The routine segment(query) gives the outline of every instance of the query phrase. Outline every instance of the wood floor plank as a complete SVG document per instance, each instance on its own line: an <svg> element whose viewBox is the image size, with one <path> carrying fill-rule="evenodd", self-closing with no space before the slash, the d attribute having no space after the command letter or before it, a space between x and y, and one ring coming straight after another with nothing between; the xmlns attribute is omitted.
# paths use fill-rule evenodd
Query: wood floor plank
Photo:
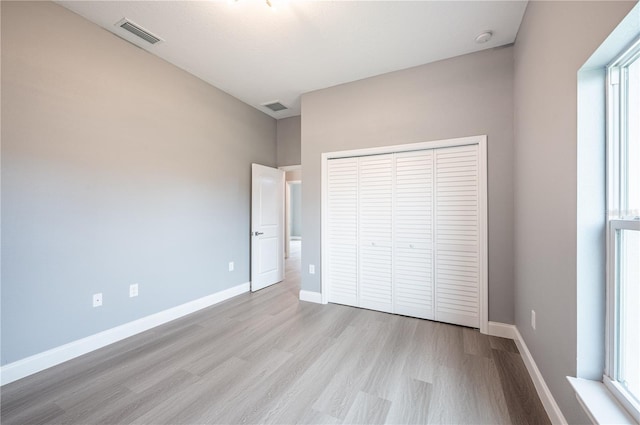
<svg viewBox="0 0 640 425"><path fill-rule="evenodd" d="M261 356L265 349L279 349L283 351L292 352L288 347L282 347L281 341L291 335L297 326L298 321L304 321L307 315L313 315L318 310L300 308L294 304L293 306L282 310L275 316L273 322L266 327L248 336L249 338L236 354L240 357L249 360ZM266 323L268 319L266 318L262 320ZM261 326L256 328L263 328Z"/></svg>
<svg viewBox="0 0 640 425"><path fill-rule="evenodd" d="M342 424L342 420L323 413L318 411L314 409L308 409L307 413L300 419L299 424L310 425L333 425Z"/></svg>
<svg viewBox="0 0 640 425"><path fill-rule="evenodd" d="M522 359L519 354L497 349L492 351L500 379L512 424L532 425L537 424L543 425L550 424L548 417L540 400L536 395L535 387L530 377L527 372Z"/></svg>
<svg viewBox="0 0 640 425"><path fill-rule="evenodd" d="M112 405L107 411L94 415L86 420L85 423L90 424L129 424L134 422L141 416L159 407L173 397L183 392L189 391L199 378L194 375L182 370L178 370L160 382L142 392L120 402L116 405Z"/></svg>
<svg viewBox="0 0 640 425"><path fill-rule="evenodd" d="M478 329L464 328L462 329L463 341L463 345L464 353L467 354L491 358L492 356L492 348L489 336L481 334Z"/></svg>
<svg viewBox="0 0 640 425"><path fill-rule="evenodd" d="M391 400L401 381L401 374L409 352L409 343L415 332L419 319L406 318L398 316L398 320L393 319L395 323L384 344L377 349L372 355L372 360L374 364L362 388L365 393L389 400Z"/></svg>
<svg viewBox="0 0 640 425"><path fill-rule="evenodd" d="M352 405L344 421L345 424L384 424L391 405L390 401L362 392L358 392Z"/></svg>
<svg viewBox="0 0 640 425"><path fill-rule="evenodd" d="M236 375L248 367L246 362L238 358L230 358L211 372L210 379L199 379L190 386L187 391L178 392L166 400L166 402L136 419L135 423L162 424L195 423L195 419L201 411L208 407L208 400L213 399L226 391L226 386L234 382Z"/></svg>
<svg viewBox="0 0 640 425"><path fill-rule="evenodd" d="M272 373L263 375L249 383L246 387L230 392L225 399L225 404L234 406L234 410L227 410L217 417L215 421L222 423L257 423L267 413L270 406L278 401L289 389L324 352L334 344L335 340L326 337L308 340L306 346L296 353L292 353L292 357L287 362L287 367L279 368Z"/></svg>
<svg viewBox="0 0 640 425"><path fill-rule="evenodd" d="M100 373L94 376L94 381L99 382L104 386L120 384L127 386L133 386L137 384L150 386L162 379L171 368L179 368L179 364L173 363L207 345L203 343L216 333L209 329L205 329L195 324L178 332L179 337L174 337L164 344L157 346L147 346L142 353L134 352L125 357L120 357L112 361L112 367L100 371Z"/></svg>
<svg viewBox="0 0 640 425"><path fill-rule="evenodd" d="M408 354L402 372L404 375L426 382L433 383L437 369L435 344L436 338L436 323L424 320L418 323L413 336L409 341Z"/></svg>
<svg viewBox="0 0 640 425"><path fill-rule="evenodd" d="M261 359L252 362L248 362L248 366L243 370L236 373L232 382L224 383L222 392L214 397L209 393L204 395L203 404L193 417L195 423L228 423L224 418L231 417L235 414L245 412L258 406L251 406L246 397L246 393L259 394L262 387L272 379L273 376L292 360L292 355L275 349L265 353Z"/></svg>
<svg viewBox="0 0 640 425"><path fill-rule="evenodd" d="M433 355L432 359L435 364L445 366L452 368L457 368L461 366L465 359L464 347L462 333L464 328L459 326L454 326L442 323L435 322L433 328L433 342L428 346Z"/></svg>
<svg viewBox="0 0 640 425"><path fill-rule="evenodd" d="M475 408L476 416L479 422L491 424L496 423L508 423L510 416L508 411L506 399L504 395L500 381L499 374L493 358L489 359L482 357L475 362L467 364L462 373L471 378L469 384L474 396Z"/></svg>
<svg viewBox="0 0 640 425"><path fill-rule="evenodd" d="M96 415L102 414L112 410L114 405L131 397L133 393L128 388L118 385L111 385L107 386L97 386L90 391L81 393L67 394L55 403L63 409L65 413L55 420L57 424L64 425L85 424L92 423L90 418Z"/></svg>
<svg viewBox="0 0 640 425"><path fill-rule="evenodd" d="M3 414L0 418L3 425L23 425L27 424L34 425L49 424L58 422L58 418L64 414L64 410L62 409L54 403L46 403L42 404L35 404L26 406L18 411L11 412L11 414Z"/></svg>
<svg viewBox="0 0 640 425"><path fill-rule="evenodd" d="M384 344L390 332L391 327L389 323L378 321L361 322L361 326L354 326L354 329L360 329L357 336L358 348L339 365L339 369L334 371L330 381L314 403L313 408L330 416L342 419L345 418L359 391L363 386L374 365L371 354Z"/></svg>
<svg viewBox="0 0 640 425"><path fill-rule="evenodd" d="M423 424L427 423L432 395L432 384L411 378L407 377L403 377L400 389L396 393L392 402L386 421L387 424Z"/></svg>
<svg viewBox="0 0 640 425"><path fill-rule="evenodd" d="M494 350L499 350L519 354L519 352L513 340L505 338L498 337L492 336L488 336L490 347Z"/></svg>
<svg viewBox="0 0 640 425"><path fill-rule="evenodd" d="M296 352L301 345L305 346L305 340L311 335L322 335L330 338L334 338L338 335L337 328L331 324L336 321L348 323L350 317L353 317L352 312L353 309L344 309L339 306L329 305L330 311L323 311L314 309L299 317L292 324L285 332L278 336L274 336L273 342L274 346L284 351L292 352Z"/></svg>
<svg viewBox="0 0 640 425"><path fill-rule="evenodd" d="M274 424L291 423L297 423L305 416L309 406L312 406L334 376L342 374L345 368L349 366L354 357L353 353L359 348L361 341L361 330L348 326L329 348L296 380L284 394L268 406L266 414L259 419L258 423L270 423Z"/></svg>
<svg viewBox="0 0 640 425"><path fill-rule="evenodd" d="M146 364L139 366L139 362L132 362L128 373L120 379L123 384L135 392L140 393L173 375L178 370L185 370L195 364L199 364L199 360L212 350L217 351L219 346L233 340L242 329L234 320L220 321L218 328L204 330L196 338L181 338L179 346L168 348L146 358Z"/></svg>
<svg viewBox="0 0 640 425"><path fill-rule="evenodd" d="M269 336L271 332L277 332L287 327L292 317L289 313L289 309L285 309L280 315L274 316L268 316L251 319L251 326L246 327L246 322L239 327L239 331L230 333L223 338L202 345L206 349L199 352L197 356L191 356L192 360L185 363L182 367L186 370L198 375L203 376L220 363L230 357L237 357L241 358L244 351L251 347L261 344L269 340Z"/></svg>

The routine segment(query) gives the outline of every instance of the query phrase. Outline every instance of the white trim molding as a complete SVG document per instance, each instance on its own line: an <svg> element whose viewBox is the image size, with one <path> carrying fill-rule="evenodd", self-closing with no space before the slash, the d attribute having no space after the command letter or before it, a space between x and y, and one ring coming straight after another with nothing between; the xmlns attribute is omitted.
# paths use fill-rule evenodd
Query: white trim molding
<svg viewBox="0 0 640 425"><path fill-rule="evenodd" d="M323 301L321 293L317 292L310 291L304 290L300 290L299 297L300 300L303 301L315 303L323 304Z"/></svg>
<svg viewBox="0 0 640 425"><path fill-rule="evenodd" d="M299 165L295 165L279 166L278 169L285 171L294 171L302 169L300 163Z"/></svg>
<svg viewBox="0 0 640 425"><path fill-rule="evenodd" d="M576 397L591 421L594 425L601 424L633 424L635 421L631 414L623 407L607 388L607 386L602 382L570 377L568 375L567 380L569 381L576 393Z"/></svg>
<svg viewBox="0 0 640 425"><path fill-rule="evenodd" d="M5 365L0 368L0 385L4 385L62 363L153 328L247 292L250 290L250 283L248 282L227 289L186 303L142 318L98 333L63 345Z"/></svg>
<svg viewBox="0 0 640 425"><path fill-rule="evenodd" d="M504 323L488 321L488 335L493 336L511 339L514 340L518 337L516 333L517 331L515 325L506 324Z"/></svg>
<svg viewBox="0 0 640 425"><path fill-rule="evenodd" d="M539 396L552 424L557 425L561 424L563 425L568 424L562 413L535 362L518 329L514 326L516 337L514 339L517 347L521 355Z"/></svg>

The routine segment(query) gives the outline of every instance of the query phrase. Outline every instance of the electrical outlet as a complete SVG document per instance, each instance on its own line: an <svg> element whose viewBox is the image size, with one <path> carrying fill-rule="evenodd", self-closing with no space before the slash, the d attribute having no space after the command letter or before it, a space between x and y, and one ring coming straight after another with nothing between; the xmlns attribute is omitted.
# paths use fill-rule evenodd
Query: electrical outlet
<svg viewBox="0 0 640 425"><path fill-rule="evenodd" d="M97 293L93 295L93 307L97 307L102 306L102 293Z"/></svg>
<svg viewBox="0 0 640 425"><path fill-rule="evenodd" d="M234 262L232 261L231 262L230 261L228 265L228 269L231 273L231 271L234 271Z"/></svg>
<svg viewBox="0 0 640 425"><path fill-rule="evenodd" d="M309 274L315 274L315 265L311 264L309 266Z"/></svg>
<svg viewBox="0 0 640 425"><path fill-rule="evenodd" d="M536 329L536 312L533 310L531 310L531 326L535 331Z"/></svg>
<svg viewBox="0 0 640 425"><path fill-rule="evenodd" d="M136 284L131 284L129 288L129 297L137 297L139 293L139 290L137 282Z"/></svg>

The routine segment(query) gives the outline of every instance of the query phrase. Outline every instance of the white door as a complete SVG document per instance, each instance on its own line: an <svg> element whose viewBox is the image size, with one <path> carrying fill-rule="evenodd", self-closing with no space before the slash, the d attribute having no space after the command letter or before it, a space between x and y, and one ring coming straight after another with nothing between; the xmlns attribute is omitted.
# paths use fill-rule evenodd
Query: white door
<svg viewBox="0 0 640 425"><path fill-rule="evenodd" d="M328 283L328 301L332 302L467 326L481 329L486 320L486 216L484 212L486 208L486 169L482 160L485 150L479 143L403 152L331 159L327 163L327 207L325 260L328 267L323 277Z"/></svg>
<svg viewBox="0 0 640 425"><path fill-rule="evenodd" d="M427 319L434 319L433 300L434 283L433 274L433 170L433 150L400 153L396 155L396 177L394 215L394 278L395 299L394 312L399 314Z"/></svg>
<svg viewBox="0 0 640 425"><path fill-rule="evenodd" d="M359 190L358 194L359 206L358 224L359 228L359 295L360 307L387 312L393 312L392 261L393 222L392 218L393 208L393 154L363 157L359 158Z"/></svg>
<svg viewBox="0 0 640 425"><path fill-rule="evenodd" d="M283 280L284 274L284 171L252 163L252 210L251 243L251 290L256 291Z"/></svg>
<svg viewBox="0 0 640 425"><path fill-rule="evenodd" d="M479 171L479 154L478 145L469 145L435 150L435 318L440 321L477 328L480 326L479 310L480 270L480 248Z"/></svg>
<svg viewBox="0 0 640 425"><path fill-rule="evenodd" d="M329 265L327 278L330 282L329 301L335 303L358 306L358 202L358 158L343 158L329 161L328 168L328 183L329 191L327 200L329 215L327 260Z"/></svg>

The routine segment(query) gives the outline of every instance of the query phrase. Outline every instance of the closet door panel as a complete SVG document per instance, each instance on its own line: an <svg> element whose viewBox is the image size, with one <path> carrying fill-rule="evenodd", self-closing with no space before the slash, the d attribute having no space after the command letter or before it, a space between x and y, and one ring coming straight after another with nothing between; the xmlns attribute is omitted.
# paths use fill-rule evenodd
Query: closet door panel
<svg viewBox="0 0 640 425"><path fill-rule="evenodd" d="M388 312L392 312L393 303L392 278L392 251L391 244L393 236L392 231L393 179L393 155L376 155L378 156L360 157L359 162L359 271L359 303L361 307Z"/></svg>
<svg viewBox="0 0 640 425"><path fill-rule="evenodd" d="M479 240L478 145L438 149L434 152L435 156L435 248L435 320L479 328L479 313L478 308L480 276L479 271Z"/></svg>
<svg viewBox="0 0 640 425"><path fill-rule="evenodd" d="M354 158L329 160L328 165L328 255L329 302L357 306L358 302L357 286L358 282L358 204L358 160Z"/></svg>
<svg viewBox="0 0 640 425"><path fill-rule="evenodd" d="M433 319L433 221L433 151L421 151L396 154L395 206L394 223L395 227L394 254L394 287L395 291L394 312L405 315L429 319Z"/></svg>

